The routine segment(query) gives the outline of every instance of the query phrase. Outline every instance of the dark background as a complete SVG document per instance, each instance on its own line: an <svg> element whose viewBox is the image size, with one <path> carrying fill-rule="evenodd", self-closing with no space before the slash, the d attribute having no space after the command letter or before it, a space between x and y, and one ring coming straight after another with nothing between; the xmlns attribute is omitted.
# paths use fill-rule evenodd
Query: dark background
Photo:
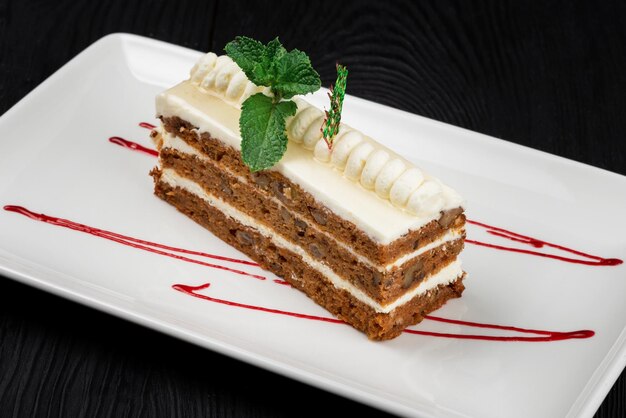
<svg viewBox="0 0 626 418"><path fill-rule="evenodd" d="M61 66L104 34L121 31L139 34L199 50L220 52L225 43L241 33L267 42L277 34L288 49L298 48L308 53L327 87L334 79L334 63L339 60L350 68L348 93L626 175L626 51L626 3L619 1L593 2L431 1L425 2L397 1L391 6L382 1L265 2L227 1L36 1L0 0L0 115ZM383 415L378 411L75 304L0 277L0 416L275 416L320 415L347 408L355 415ZM626 376L623 372L597 413L598 417L626 417ZM299 409L291 408L289 399L299 401ZM182 366L177 359L196 359Z"/></svg>

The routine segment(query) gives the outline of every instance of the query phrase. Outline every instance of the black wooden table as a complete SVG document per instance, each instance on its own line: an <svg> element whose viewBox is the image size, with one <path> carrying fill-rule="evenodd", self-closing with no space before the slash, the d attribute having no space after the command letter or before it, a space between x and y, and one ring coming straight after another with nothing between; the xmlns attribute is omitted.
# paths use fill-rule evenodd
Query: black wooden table
<svg viewBox="0 0 626 418"><path fill-rule="evenodd" d="M597 2L512 2L499 0L476 3L465 1L396 2L392 7L381 1L341 1L277 3L227 0L211 1L38 1L0 0L0 114L5 111L81 50L105 34L122 31L140 34L196 49L221 51L225 43L241 33L266 41L278 35L289 49L296 47L309 53L326 86L334 79L334 63L339 60L350 68L349 93L361 97L626 175L626 3L618 1ZM332 410L347 410L363 416L383 415L378 411L24 286L0 277L0 416L284 416L301 415L325 415ZM626 376L623 372L597 413L598 417L626 417ZM182 358L202 359L191 367L180 367L173 359ZM289 398L301 401L301 407L293 410Z"/></svg>

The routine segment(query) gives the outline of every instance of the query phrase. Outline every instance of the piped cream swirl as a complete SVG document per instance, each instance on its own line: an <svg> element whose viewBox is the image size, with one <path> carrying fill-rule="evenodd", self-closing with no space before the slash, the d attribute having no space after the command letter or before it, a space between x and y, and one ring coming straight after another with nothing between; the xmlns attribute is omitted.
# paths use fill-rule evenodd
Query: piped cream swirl
<svg viewBox="0 0 626 418"><path fill-rule="evenodd" d="M322 163L330 164L347 178L376 193L380 198L388 200L395 206L417 216L425 216L454 205L462 205L463 199L441 183L407 161L396 155L360 132L342 124L330 150L323 138L321 129L325 113L301 99L297 99L298 111L287 123L287 132L289 140L313 151L314 158Z"/></svg>
<svg viewBox="0 0 626 418"><path fill-rule="evenodd" d="M261 92L271 96L270 88L257 86L249 80L245 74L241 69L231 58L226 55L218 56L210 51L199 59L190 72L190 81L206 91L223 99L236 107L240 107L243 102L252 95Z"/></svg>

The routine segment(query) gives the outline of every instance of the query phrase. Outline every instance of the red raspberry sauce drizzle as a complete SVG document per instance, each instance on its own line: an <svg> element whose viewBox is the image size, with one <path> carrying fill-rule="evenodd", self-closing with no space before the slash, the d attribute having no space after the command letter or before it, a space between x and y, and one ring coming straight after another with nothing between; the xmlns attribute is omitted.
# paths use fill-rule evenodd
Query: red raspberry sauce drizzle
<svg viewBox="0 0 626 418"><path fill-rule="evenodd" d="M495 336L475 335L457 334L439 333L407 329L403 332L428 336L433 336L449 338L496 341L514 341L537 342L544 342L574 339L585 339L594 336L595 332L591 330L581 330L566 332L526 329L517 327L473 322L443 318L435 316L427 315L424 318L434 321L465 326L470 327L492 329L517 332L523 334L530 334L541 335L532 337L522 336Z"/></svg>
<svg viewBox="0 0 626 418"><path fill-rule="evenodd" d="M622 260L615 258L605 258L589 254L559 245L551 243L527 236L504 229L468 219L467 222L471 224L485 229L489 234L513 241L529 245L538 248L549 247L582 257L584 259L572 258L530 250L503 246L467 239L464 242L486 247L493 249L504 251L514 252L553 259L565 262L593 266L614 266L622 264Z"/></svg>
<svg viewBox="0 0 626 418"><path fill-rule="evenodd" d="M266 281L265 277L215 264L205 262L182 256L176 253L192 255L253 266L258 266L258 264L244 260L237 259L173 247L144 240L89 226L68 220L34 212L20 206L12 205L5 205L4 210L20 214L34 220L70 229L113 241L130 247L177 259L183 261L197 264L212 268L220 269ZM472 327L486 328L538 335L533 337L523 336L507 337L442 333L406 329L405 333L436 337L496 341L523 341L530 342L553 341L572 339L589 338L594 335L594 331L586 330L563 332L526 329L515 327L487 324L448 319L432 316L424 317L431 320ZM211 284L207 283L199 286L192 286L181 284L172 285L174 289L189 295L206 300L231 306L306 319L335 323L345 323L338 319L298 313L239 303L195 293L196 291L208 288ZM285 281L277 278L274 283L282 285L290 285Z"/></svg>
<svg viewBox="0 0 626 418"><path fill-rule="evenodd" d="M137 125L143 128L145 128L151 130L155 128L156 128L156 126L150 123L146 122L141 122Z"/></svg>
<svg viewBox="0 0 626 418"><path fill-rule="evenodd" d="M622 264L623 260L615 258L605 258L589 254L562 246L537 239L520 234L502 228L467 219L467 223L486 229L489 234L520 243L527 244L536 248L551 247L565 252L583 257L583 259L578 259L530 250L504 246L468 239L465 240L466 243L485 247L496 250L520 253L535 256L554 259L564 262L594 266L614 266ZM132 150L149 154L154 156L158 156L158 152L131 141L118 137L111 137L108 141ZM146 122L140 122L138 126L148 129L154 129L155 126Z"/></svg>
<svg viewBox="0 0 626 418"><path fill-rule="evenodd" d="M114 136L109 138L110 142L128 149L144 153L153 156L158 157L158 151L141 145L137 143L123 138L118 136ZM141 122L137 125L143 128L151 130L157 127L156 126L147 122Z"/></svg>
<svg viewBox="0 0 626 418"><path fill-rule="evenodd" d="M145 147L139 144L125 139L117 136L109 137L110 142L132 150L137 151L153 156L158 156L158 151Z"/></svg>
<svg viewBox="0 0 626 418"><path fill-rule="evenodd" d="M428 315L424 317L429 320L471 327L509 331L513 331L522 334L532 334L536 336L499 336L443 333L406 329L402 332L410 334L446 338L508 342L546 342L573 339L586 339L595 335L594 331L588 330L582 330L566 332L526 329L517 327L487 324L449 319ZM286 311L241 303L213 297L195 292L211 287L209 282L198 286L194 286L182 284L176 284L171 287L176 290L193 297L224 305L303 319L342 324L346 323L336 318L331 318Z"/></svg>
<svg viewBox="0 0 626 418"><path fill-rule="evenodd" d="M216 264L209 263L184 256L179 254L193 255L206 258L242 264L256 267L258 264L248 261L174 247L169 246L140 239L89 226L64 219L33 212L21 206L5 205L4 210L20 214L34 220L74 230L116 242L124 245L187 262L213 268L225 270L236 274L243 275L262 280L267 280L264 276L258 275Z"/></svg>

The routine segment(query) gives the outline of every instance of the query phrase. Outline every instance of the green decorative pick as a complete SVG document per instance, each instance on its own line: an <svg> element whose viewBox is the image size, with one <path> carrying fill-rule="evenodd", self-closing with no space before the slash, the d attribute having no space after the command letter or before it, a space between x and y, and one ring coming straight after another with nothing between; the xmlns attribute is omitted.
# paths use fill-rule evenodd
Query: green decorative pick
<svg viewBox="0 0 626 418"><path fill-rule="evenodd" d="M331 103L330 110L325 111L326 116L322 128L323 137L329 149L332 149L332 143L339 130L340 125L342 108L347 84L348 71L346 67L337 63L336 65L337 73L337 78L334 86L331 85L328 95Z"/></svg>

